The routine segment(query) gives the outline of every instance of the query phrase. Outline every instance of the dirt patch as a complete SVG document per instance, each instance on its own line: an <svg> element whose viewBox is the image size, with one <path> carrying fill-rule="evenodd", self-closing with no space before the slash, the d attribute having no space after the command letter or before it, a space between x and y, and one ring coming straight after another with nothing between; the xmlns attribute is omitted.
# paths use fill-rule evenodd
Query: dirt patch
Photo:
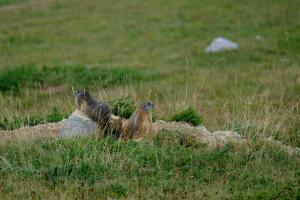
<svg viewBox="0 0 300 200"><path fill-rule="evenodd" d="M0 131L0 143L4 143L10 140L29 140L41 138L57 138L58 136L59 131L62 126L62 122L57 122L59 123L51 123L43 124L35 126L29 126L23 127L19 129L11 131Z"/></svg>

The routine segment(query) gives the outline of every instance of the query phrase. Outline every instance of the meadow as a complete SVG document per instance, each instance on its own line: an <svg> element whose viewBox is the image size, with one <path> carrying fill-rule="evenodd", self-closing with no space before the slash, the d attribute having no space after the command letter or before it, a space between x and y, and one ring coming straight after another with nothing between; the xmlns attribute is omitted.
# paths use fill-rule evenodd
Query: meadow
<svg viewBox="0 0 300 200"><path fill-rule="evenodd" d="M117 141L111 138L99 140L92 139L14 141L0 146L0 199L36 198L83 199L97 198L160 199L198 199L300 199L300 161L297 155L291 156L274 146L264 143L261 139L271 137L293 147L300 147L300 12L300 2L296 0L277 0L249 1L227 0L220 1L196 0L179 1L163 0L146 1L130 0L116 1L92 0L86 1L72 0L0 0L0 129L9 130L23 126L62 120L74 110L73 92L78 89L88 89L98 98L110 102L127 97L137 105L143 101L153 101L156 105L153 113L156 119L170 120L178 113L190 107L197 111L208 130L235 130L250 141L247 145L229 144L222 148L211 149L184 138L180 133L166 132L149 141L138 143L127 141ZM217 36L229 38L239 44L240 50L209 54L204 53L204 48Z"/></svg>

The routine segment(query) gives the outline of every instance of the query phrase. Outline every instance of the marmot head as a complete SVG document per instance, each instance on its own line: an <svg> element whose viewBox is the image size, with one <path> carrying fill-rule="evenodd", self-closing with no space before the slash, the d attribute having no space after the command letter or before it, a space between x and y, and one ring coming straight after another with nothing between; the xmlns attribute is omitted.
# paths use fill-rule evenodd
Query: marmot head
<svg viewBox="0 0 300 200"><path fill-rule="evenodd" d="M76 107L80 109L81 104L86 101L88 101L92 99L92 97L88 91L77 91L74 93L75 99L75 103Z"/></svg>
<svg viewBox="0 0 300 200"><path fill-rule="evenodd" d="M148 112L152 109L153 109L153 108L155 104L151 102L144 102L146 103L142 103L140 106L140 109L142 109Z"/></svg>

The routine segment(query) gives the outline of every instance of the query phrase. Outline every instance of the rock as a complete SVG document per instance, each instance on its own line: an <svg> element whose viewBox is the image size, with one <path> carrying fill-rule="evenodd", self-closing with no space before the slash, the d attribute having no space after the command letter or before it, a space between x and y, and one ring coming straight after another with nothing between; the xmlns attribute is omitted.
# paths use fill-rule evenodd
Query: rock
<svg viewBox="0 0 300 200"><path fill-rule="evenodd" d="M265 39L260 35L256 35L255 39L258 41L263 41Z"/></svg>
<svg viewBox="0 0 300 200"><path fill-rule="evenodd" d="M241 138L240 134L236 133L238 132L232 131L215 131L214 133L213 131L213 135L216 137L229 138L239 139Z"/></svg>
<svg viewBox="0 0 300 200"><path fill-rule="evenodd" d="M194 127L201 132L204 132L208 134L209 136L211 134L205 126L201 125Z"/></svg>
<svg viewBox="0 0 300 200"><path fill-rule="evenodd" d="M178 131L182 133L183 134L187 134L195 137L195 140L200 143L206 144L211 147L217 147L225 145L226 143L230 141L239 142L243 139L241 137L237 132L233 131L216 131L212 133L204 126L198 126L194 127L187 123L183 122L167 122L160 120L156 121L153 125L154 129L157 133L161 131Z"/></svg>
<svg viewBox="0 0 300 200"><path fill-rule="evenodd" d="M214 53L226 50L234 50L239 48L237 43L234 42L227 39L220 37L216 37L218 38L215 38L205 50L206 53Z"/></svg>
<svg viewBox="0 0 300 200"><path fill-rule="evenodd" d="M70 138L76 136L89 136L93 134L95 132L96 128L96 123L85 116L84 115L84 114L77 110L73 112L69 118L63 121L63 125L61 129L60 130L60 137L63 138Z"/></svg>
<svg viewBox="0 0 300 200"><path fill-rule="evenodd" d="M224 144L228 142L229 141L236 141L241 140L241 137L237 132L233 131L216 131L214 132L213 133L213 137L216 139L219 144Z"/></svg>
<svg viewBox="0 0 300 200"><path fill-rule="evenodd" d="M296 147L286 146L288 145L283 144L279 141L275 140L271 137L268 138L264 140L273 145L279 146L278 147L287 153L291 155L296 154L298 154L299 156L300 152L300 148Z"/></svg>

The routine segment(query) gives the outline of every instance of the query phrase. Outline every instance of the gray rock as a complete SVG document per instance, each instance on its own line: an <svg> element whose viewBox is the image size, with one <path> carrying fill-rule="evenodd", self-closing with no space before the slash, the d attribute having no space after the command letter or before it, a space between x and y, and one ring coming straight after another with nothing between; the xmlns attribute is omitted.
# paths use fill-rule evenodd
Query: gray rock
<svg viewBox="0 0 300 200"><path fill-rule="evenodd" d="M218 37L214 39L205 50L206 53L214 53L226 50L234 50L239 48L238 44L234 42L229 40L222 37Z"/></svg>
<svg viewBox="0 0 300 200"><path fill-rule="evenodd" d="M205 126L201 125L197 126L194 128L200 132L207 134L208 136L212 135L210 131L208 131L208 130Z"/></svg>
<svg viewBox="0 0 300 200"><path fill-rule="evenodd" d="M271 137L268 138L264 140L270 143L270 144L275 145L282 149L284 151L291 155L296 154L300 154L300 148L296 147L294 147L288 146L279 141L275 140Z"/></svg>
<svg viewBox="0 0 300 200"><path fill-rule="evenodd" d="M260 35L256 35L255 39L258 41L263 41L265 39Z"/></svg>
<svg viewBox="0 0 300 200"><path fill-rule="evenodd" d="M217 143L221 143L223 144L229 141L237 141L241 140L241 137L237 132L233 131L216 131L214 132L213 133L213 137L219 142Z"/></svg>
<svg viewBox="0 0 300 200"><path fill-rule="evenodd" d="M60 130L60 137L63 138L69 138L77 136L89 136L93 134L95 132L96 128L96 123L83 115L80 111L75 111L69 118L63 121L63 125L61 129Z"/></svg>
<svg viewBox="0 0 300 200"><path fill-rule="evenodd" d="M231 138L233 138L240 139L241 137L237 132L233 131L217 131L213 132L213 135L216 137Z"/></svg>

